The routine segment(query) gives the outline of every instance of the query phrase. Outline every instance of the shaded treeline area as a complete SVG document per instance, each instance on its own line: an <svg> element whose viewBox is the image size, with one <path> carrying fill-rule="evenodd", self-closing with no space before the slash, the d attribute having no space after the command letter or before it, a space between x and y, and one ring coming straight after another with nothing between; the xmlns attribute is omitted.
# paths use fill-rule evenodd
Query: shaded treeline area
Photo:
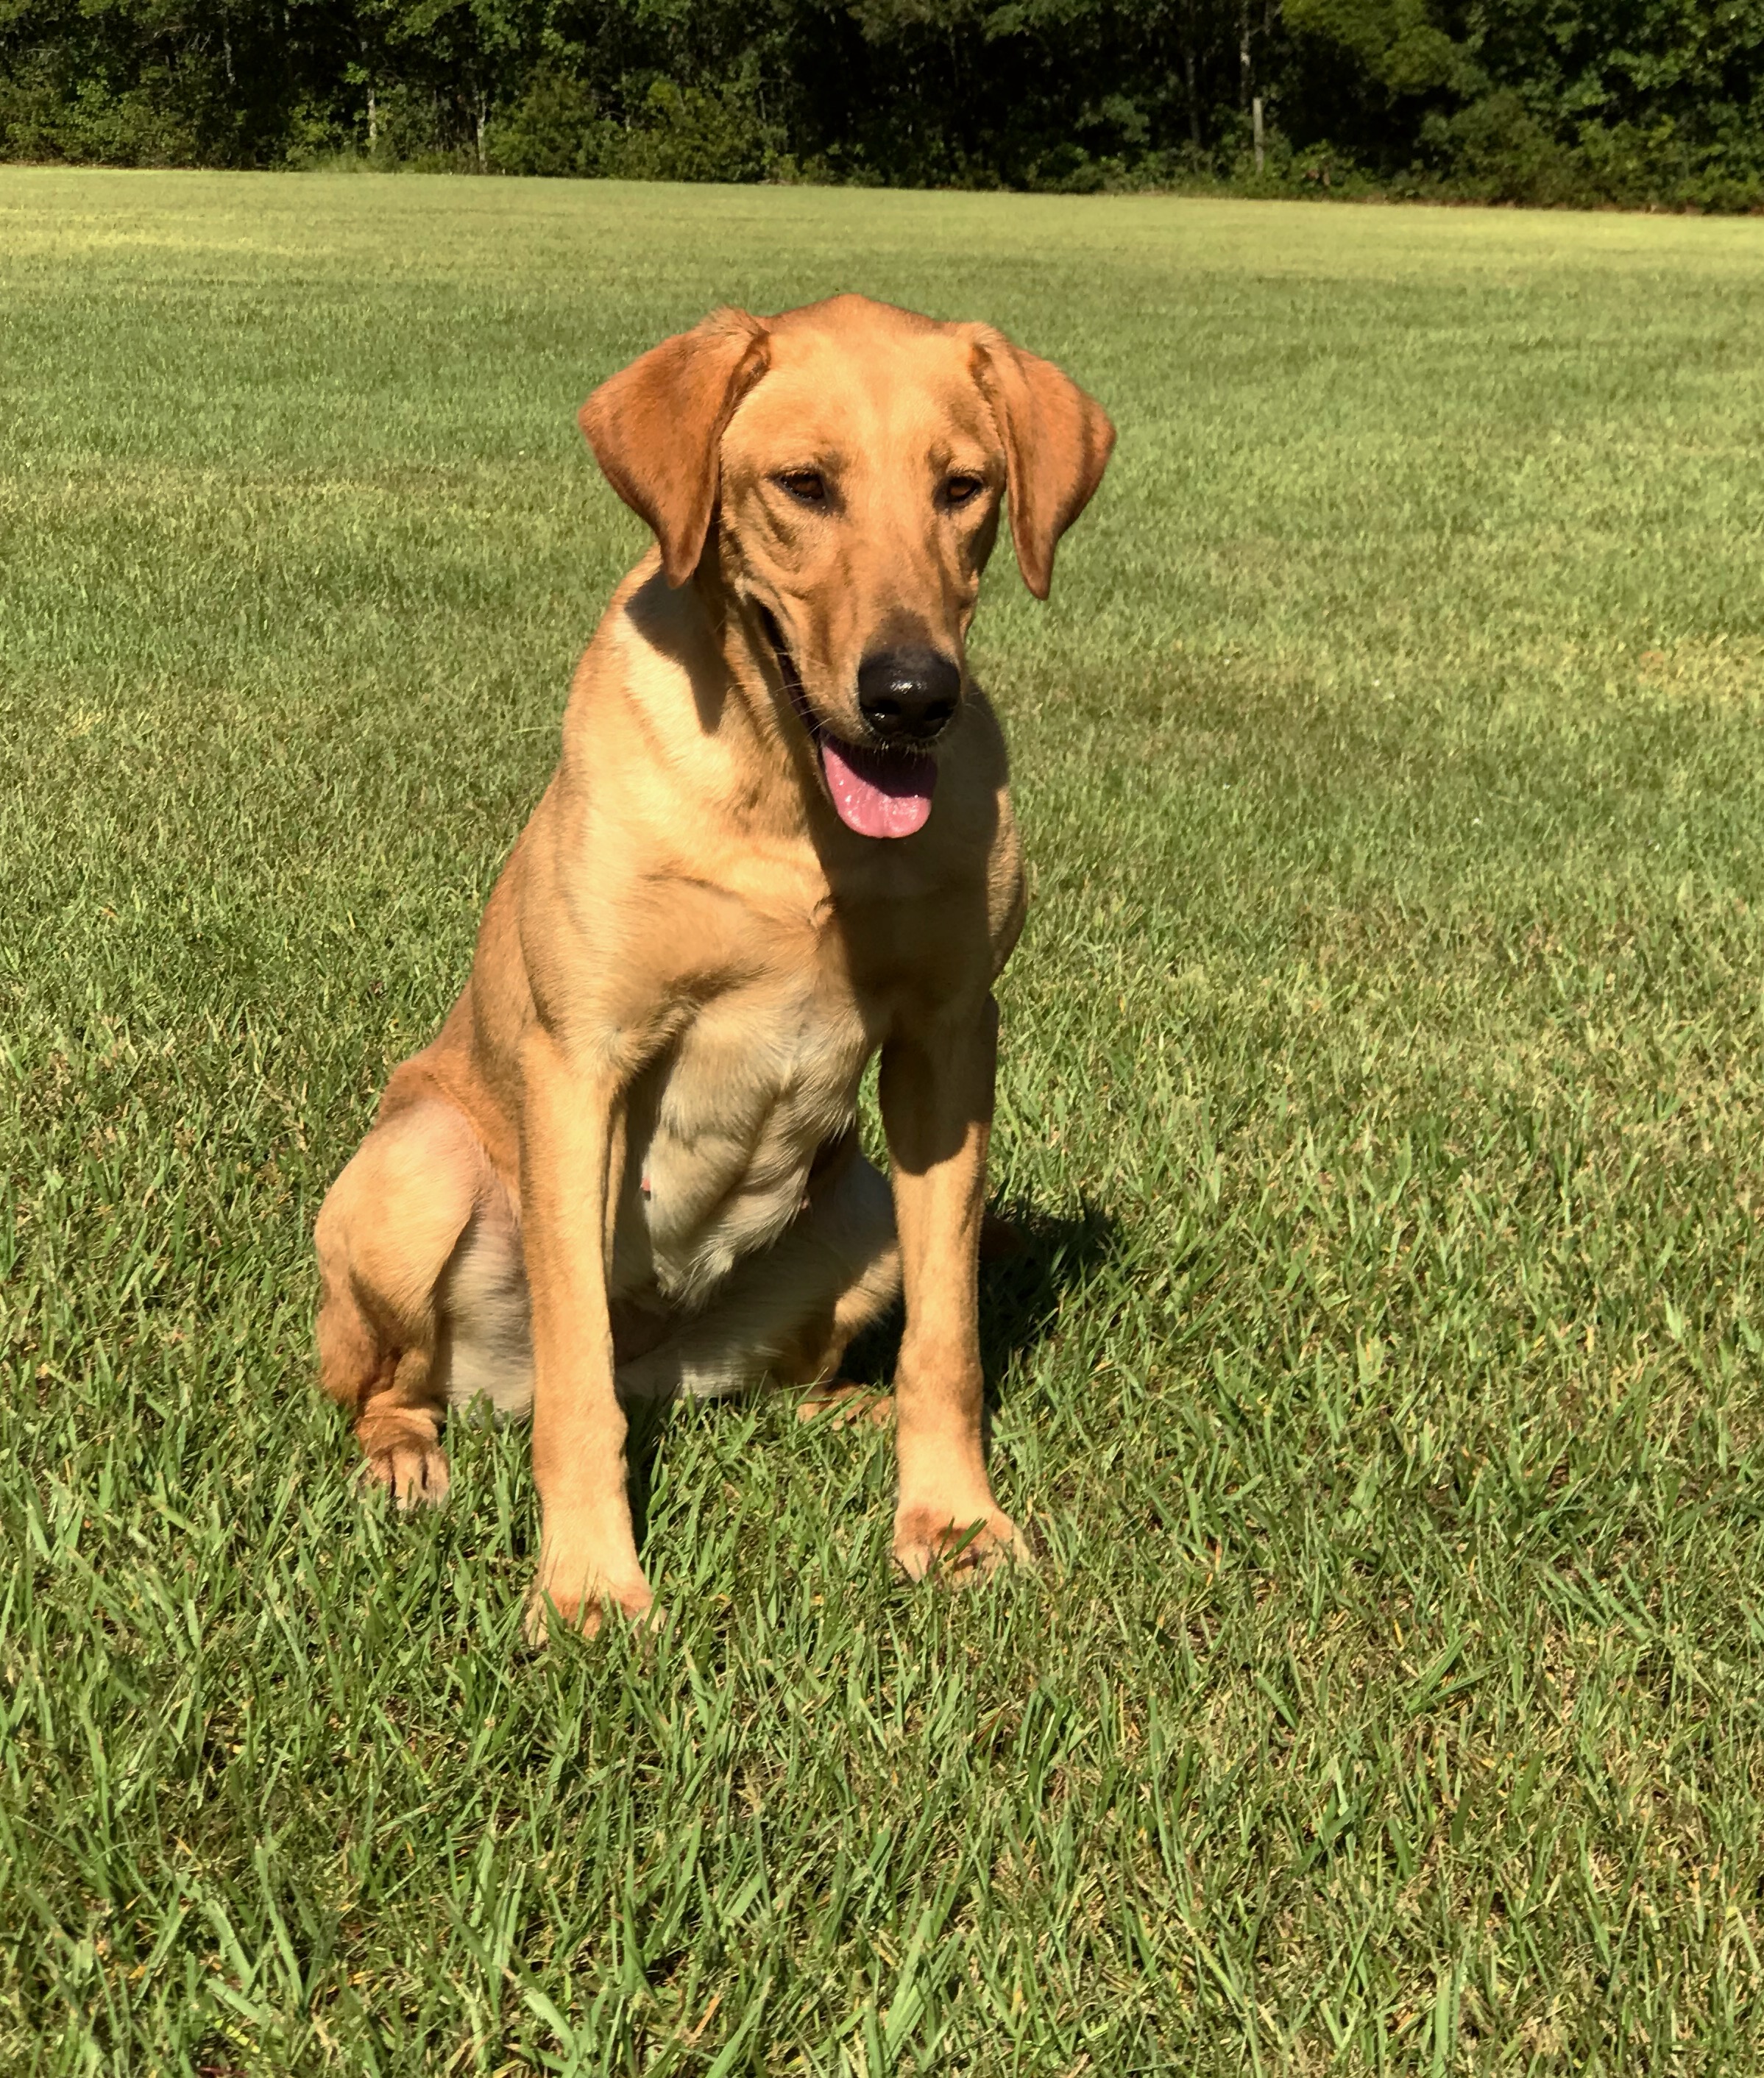
<svg viewBox="0 0 1764 2078"><path fill-rule="evenodd" d="M1764 0L0 0L0 156L129 164L296 166L337 158L491 172L734 180L796 179L1077 190L1227 181L1252 191L1366 190L1478 200L1734 209L1764 207Z"/></svg>

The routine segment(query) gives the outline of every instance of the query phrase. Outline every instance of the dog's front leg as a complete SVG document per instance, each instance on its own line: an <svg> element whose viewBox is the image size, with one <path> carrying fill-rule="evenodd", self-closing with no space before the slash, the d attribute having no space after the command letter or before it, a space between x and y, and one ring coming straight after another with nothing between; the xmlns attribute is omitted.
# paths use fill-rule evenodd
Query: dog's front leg
<svg viewBox="0 0 1764 2078"><path fill-rule="evenodd" d="M989 995L979 1005L890 1041L882 1052L879 1094L892 1161L907 1319L895 1376L900 1479L893 1547L896 1562L914 1579L947 1559L957 1572L983 1571L1016 1551L1014 1525L997 1507L985 1467L982 1434L983 1386L978 1332L978 1258L996 1067L997 1014Z"/></svg>
<svg viewBox="0 0 1764 2078"><path fill-rule="evenodd" d="M593 1635L609 1602L635 1619L649 1612L653 1597L636 1550L627 1483L626 1421L617 1396L607 1281L615 1172L621 1163L626 1071L607 1048L568 1048L541 1029L532 1036L524 1057L521 1199L523 1241L530 1291L534 1373L532 1458L541 1507L541 1550L529 1620L529 1636L543 1637L551 1606L563 1620Z"/></svg>

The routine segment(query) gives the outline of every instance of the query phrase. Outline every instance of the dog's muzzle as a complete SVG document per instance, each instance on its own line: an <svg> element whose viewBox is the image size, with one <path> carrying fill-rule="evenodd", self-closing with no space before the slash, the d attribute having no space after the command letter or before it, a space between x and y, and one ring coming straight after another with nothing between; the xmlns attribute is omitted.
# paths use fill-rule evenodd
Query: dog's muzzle
<svg viewBox="0 0 1764 2078"><path fill-rule="evenodd" d="M960 698L960 673L952 661L930 650L897 650L866 659L859 673L859 707L876 741L863 745L847 744L830 732L808 701L797 666L774 614L760 604L759 616L793 707L817 751L830 798L842 822L859 837L890 840L913 835L929 819L938 766L925 749L947 728Z"/></svg>

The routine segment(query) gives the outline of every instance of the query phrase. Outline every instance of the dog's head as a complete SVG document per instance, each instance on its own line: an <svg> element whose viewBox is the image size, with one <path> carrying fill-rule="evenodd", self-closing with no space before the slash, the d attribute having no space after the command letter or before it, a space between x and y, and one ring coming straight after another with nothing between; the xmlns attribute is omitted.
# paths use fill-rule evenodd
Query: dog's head
<svg viewBox="0 0 1764 2078"><path fill-rule="evenodd" d="M965 641L1005 498L1019 567L1031 592L1047 596L1055 544L1097 488L1114 442L1114 428L1101 407L1059 370L982 325L943 323L850 294L767 319L726 310L657 347L598 389L582 408L581 424L609 482L656 533L667 582L678 587L710 563L813 741L835 808L850 827L868 837L909 835L929 816L937 746L957 720L967 685Z"/></svg>

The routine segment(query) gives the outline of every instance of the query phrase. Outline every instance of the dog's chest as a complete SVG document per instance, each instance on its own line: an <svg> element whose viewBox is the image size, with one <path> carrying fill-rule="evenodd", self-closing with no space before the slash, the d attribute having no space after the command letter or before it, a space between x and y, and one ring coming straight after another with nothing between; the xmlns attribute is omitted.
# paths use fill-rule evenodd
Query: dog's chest
<svg viewBox="0 0 1764 2078"><path fill-rule="evenodd" d="M775 1239L801 1210L811 1166L818 1150L851 1125L872 1038L848 991L806 980L746 991L707 1005L682 1033L669 1056L633 1091L614 1268L615 1286L627 1294L650 1287L674 1302L692 1304L704 1300L740 1258Z"/></svg>

